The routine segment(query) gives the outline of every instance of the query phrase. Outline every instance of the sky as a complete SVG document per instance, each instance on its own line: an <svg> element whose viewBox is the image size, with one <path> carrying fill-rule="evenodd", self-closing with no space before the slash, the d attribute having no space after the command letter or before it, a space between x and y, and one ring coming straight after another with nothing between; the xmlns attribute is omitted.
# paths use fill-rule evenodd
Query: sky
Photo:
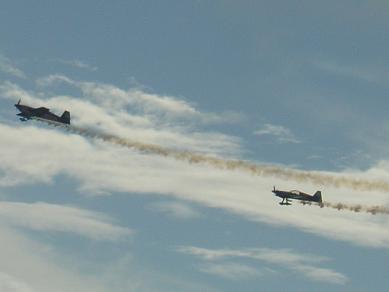
<svg viewBox="0 0 389 292"><path fill-rule="evenodd" d="M0 15L0 292L91 291L316 291L384 291L388 286L389 239L388 214L365 212L372 207L389 208L389 124L387 92L389 87L388 50L389 5L384 1L234 1L230 0L156 1L44 1L3 0ZM58 115L68 109L73 127L69 130L36 121L19 122L14 105L20 99L25 104L35 107L45 106ZM332 205L361 206L361 211L304 205L295 201L292 206L282 206L272 192L273 186L282 190L297 189L310 194L320 190L325 201ZM239 166L231 168L231 160L240 162ZM267 166L277 170L271 173L265 171Z"/></svg>

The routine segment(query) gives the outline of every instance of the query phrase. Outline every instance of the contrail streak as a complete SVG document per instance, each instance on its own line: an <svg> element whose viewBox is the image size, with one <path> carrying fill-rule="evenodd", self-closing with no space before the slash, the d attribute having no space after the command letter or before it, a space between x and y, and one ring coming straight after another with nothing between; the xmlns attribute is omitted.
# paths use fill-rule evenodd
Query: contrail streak
<svg viewBox="0 0 389 292"><path fill-rule="evenodd" d="M322 208L324 207L331 208L339 210L345 210L352 211L357 213L360 212L364 212L369 213L374 215L377 214L389 214L389 208L382 206L367 206L359 204L355 204L337 203L324 202L320 204L311 202L301 201L300 203L304 205L310 205L308 206L315 205L319 206Z"/></svg>
<svg viewBox="0 0 389 292"><path fill-rule="evenodd" d="M65 126L58 123L44 120L50 125L61 126L69 131L76 133L86 137L90 137L103 140L107 142L143 152L150 153L179 160L188 162L192 164L207 164L220 169L235 170L244 171L253 175L275 177L282 179L300 182L307 182L318 185L325 185L338 188L342 187L362 191L382 191L389 192L389 181L375 180L359 179L338 175L333 175L325 174L313 171L305 171L293 169L285 167L266 165L254 164L246 161L218 158L196 153L189 151L181 151L160 146L153 144L143 143L123 138L110 134L98 132L94 130L71 125Z"/></svg>

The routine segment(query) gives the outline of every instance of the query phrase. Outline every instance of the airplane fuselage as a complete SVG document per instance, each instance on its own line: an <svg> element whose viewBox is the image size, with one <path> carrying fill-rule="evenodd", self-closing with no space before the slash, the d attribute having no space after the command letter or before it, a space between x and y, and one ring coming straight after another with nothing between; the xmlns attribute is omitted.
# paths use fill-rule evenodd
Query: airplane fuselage
<svg viewBox="0 0 389 292"><path fill-rule="evenodd" d="M21 121L26 121L33 118L46 120L56 122L63 124L70 124L70 116L69 112L65 111L62 116L58 116L53 113L51 113L49 109L44 107L35 108L28 106L20 104L20 101L14 106L21 112L17 114L20 118Z"/></svg>
<svg viewBox="0 0 389 292"><path fill-rule="evenodd" d="M290 201L288 200L296 200L313 202L322 203L321 191L317 191L314 195L310 195L296 190L290 191L283 191L277 190L274 188L272 192L278 197L282 198L282 202L279 203L282 205L290 205Z"/></svg>

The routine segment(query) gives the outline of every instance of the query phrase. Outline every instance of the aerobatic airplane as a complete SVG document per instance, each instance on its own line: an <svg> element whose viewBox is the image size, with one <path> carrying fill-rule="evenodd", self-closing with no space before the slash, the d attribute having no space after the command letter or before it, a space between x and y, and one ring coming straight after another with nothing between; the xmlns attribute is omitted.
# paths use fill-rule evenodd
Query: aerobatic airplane
<svg viewBox="0 0 389 292"><path fill-rule="evenodd" d="M60 123L66 125L70 125L70 115L69 111L64 111L62 115L60 116L54 115L56 114L51 113L49 109L44 107L35 108L28 106L20 104L21 100L19 99L18 103L14 106L21 112L17 114L20 118L21 121L26 121L30 119L35 119L47 121L51 122Z"/></svg>
<svg viewBox="0 0 389 292"><path fill-rule="evenodd" d="M303 201L301 202L315 202L319 204L320 205L322 205L322 199L321 192L317 191L314 195L310 195L297 190L287 191L283 191L277 190L276 191L275 186L272 191L275 195L281 198L282 198L282 202L278 203L281 205L291 205L291 199Z"/></svg>

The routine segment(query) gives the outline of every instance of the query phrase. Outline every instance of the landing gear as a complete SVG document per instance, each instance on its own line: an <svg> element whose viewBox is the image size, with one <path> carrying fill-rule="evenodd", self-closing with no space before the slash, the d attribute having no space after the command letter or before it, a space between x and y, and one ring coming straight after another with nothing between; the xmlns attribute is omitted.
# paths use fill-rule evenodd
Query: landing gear
<svg viewBox="0 0 389 292"><path fill-rule="evenodd" d="M281 205L291 205L291 201L286 198L284 198L283 197L282 202L278 203Z"/></svg>

